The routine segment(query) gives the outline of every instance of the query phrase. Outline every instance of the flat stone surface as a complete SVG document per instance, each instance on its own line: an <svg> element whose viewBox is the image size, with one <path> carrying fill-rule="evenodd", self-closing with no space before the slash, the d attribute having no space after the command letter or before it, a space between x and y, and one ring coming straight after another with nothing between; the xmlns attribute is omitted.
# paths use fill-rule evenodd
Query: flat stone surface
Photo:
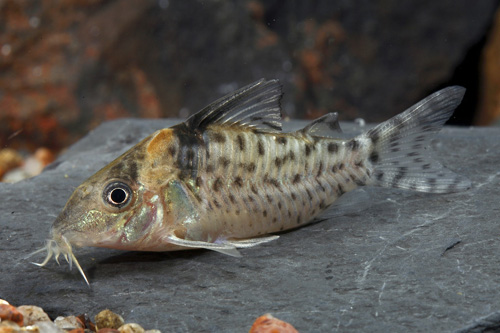
<svg viewBox="0 0 500 333"><path fill-rule="evenodd" d="M172 125L174 121L144 120L120 120L104 124L73 146L40 176L15 184L0 184L0 297L15 305L30 304L41 306L53 318L60 315L88 313L93 317L101 309L108 308L122 315L127 322L136 322L147 328L157 328L167 332L246 332L257 317L268 312L292 324L301 332L360 331L477 331L480 325L498 325L500 305L500 264L500 209L498 188L500 181L500 128L445 128L432 144L439 161L473 180L473 189L457 194L437 195L390 189L367 189L371 196L368 209L365 202L345 215L282 234L279 240L254 248L242 250L243 258L235 258L204 250L163 253L128 252L94 248L77 249L76 254L91 283L90 289L76 270L70 271L66 262L59 267L53 260L44 268L33 266L30 261L40 262L45 255L40 254L26 261L23 257L43 246L51 225L75 187L100 168L154 130ZM289 128L303 126L302 121L285 124ZM347 127L355 131L360 129L352 125Z"/></svg>

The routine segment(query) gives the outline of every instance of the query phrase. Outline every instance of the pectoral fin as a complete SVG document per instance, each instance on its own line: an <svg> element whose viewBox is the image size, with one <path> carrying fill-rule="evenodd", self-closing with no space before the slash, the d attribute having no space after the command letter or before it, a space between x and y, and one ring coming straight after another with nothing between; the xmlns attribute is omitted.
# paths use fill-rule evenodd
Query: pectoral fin
<svg viewBox="0 0 500 333"><path fill-rule="evenodd" d="M167 236L167 241L173 244L185 247L192 248L201 248L216 251L228 255L235 257L241 257L241 255L234 245L230 243L213 243L201 241L186 240L178 237L174 235Z"/></svg>
<svg viewBox="0 0 500 333"><path fill-rule="evenodd" d="M216 251L228 255L235 257L241 257L241 255L237 249L238 248L247 248L251 247L274 240L278 239L280 236L273 236L254 238L247 239L229 240L217 240L214 242L209 242L189 240L183 239L176 236L172 234L167 236L167 241L173 244L185 247L192 248L201 248Z"/></svg>
<svg viewBox="0 0 500 333"><path fill-rule="evenodd" d="M275 235L272 236L255 238L245 239L231 240L227 240L227 243L234 245L237 248L247 248L255 246L260 244L269 242L275 240L279 238L279 236Z"/></svg>

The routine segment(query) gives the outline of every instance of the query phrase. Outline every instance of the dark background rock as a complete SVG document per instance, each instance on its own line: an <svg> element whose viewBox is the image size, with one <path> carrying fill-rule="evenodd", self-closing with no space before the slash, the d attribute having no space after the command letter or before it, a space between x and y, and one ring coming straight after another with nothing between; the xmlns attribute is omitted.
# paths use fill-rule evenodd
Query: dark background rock
<svg viewBox="0 0 500 333"><path fill-rule="evenodd" d="M105 120L126 117L150 118L183 116L196 111L219 96L260 78L280 78L285 87L284 108L287 115L296 118L314 118L331 111L339 111L344 121L360 117L372 122L387 119L443 84L462 84L469 88L461 118L453 120L457 123L470 123L477 101L478 67L479 57L466 66L472 73L456 76L456 71L467 57L469 49L483 40L492 19L497 1L421 1L367 0L345 1L265 1L247 0L235 1L99 0L25 1L5 0L0 3L0 146L32 148L43 146L56 150L66 147Z"/></svg>
<svg viewBox="0 0 500 333"><path fill-rule="evenodd" d="M28 260L22 258L42 246L52 223L74 188L105 164L155 129L171 125L172 121L142 120L120 120L103 124L71 148L40 176L14 184L0 183L0 297L15 305L30 304L41 306L51 317L89 313L92 317L100 310L108 308L122 315L127 322L136 322L147 328L158 328L165 332L246 332L256 317L268 312L292 324L301 332L362 331L400 331L445 332L496 325L500 304L499 291L500 208L498 204L500 128L445 128L431 146L441 162L473 180L473 189L458 194L438 195L386 189L371 189L370 207L352 210L345 215L282 234L279 240L252 249L242 250L243 258L235 258L208 251L192 251L161 253L144 253L92 248L78 249L76 254L91 283L90 289L75 269L70 272L67 264L58 265L52 260L44 269L31 265L30 261L40 262L44 256L40 254ZM286 123L287 128L298 127L298 122ZM350 125L347 132L360 131L357 127Z"/></svg>

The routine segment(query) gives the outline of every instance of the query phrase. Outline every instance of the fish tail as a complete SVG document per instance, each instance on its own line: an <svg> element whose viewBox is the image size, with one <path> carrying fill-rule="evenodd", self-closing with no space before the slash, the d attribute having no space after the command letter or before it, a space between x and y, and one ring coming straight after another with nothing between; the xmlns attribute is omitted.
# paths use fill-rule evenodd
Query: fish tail
<svg viewBox="0 0 500 333"><path fill-rule="evenodd" d="M367 184L385 187L409 189L423 192L438 193L446 193L457 192L468 188L472 185L469 180L445 168L438 162L433 160L427 156L427 147L434 136L451 116L454 110L460 103L466 90L458 86L452 86L439 91L424 99L400 114L379 125L362 135L366 139L372 144L369 154L369 159L373 167L373 173Z"/></svg>

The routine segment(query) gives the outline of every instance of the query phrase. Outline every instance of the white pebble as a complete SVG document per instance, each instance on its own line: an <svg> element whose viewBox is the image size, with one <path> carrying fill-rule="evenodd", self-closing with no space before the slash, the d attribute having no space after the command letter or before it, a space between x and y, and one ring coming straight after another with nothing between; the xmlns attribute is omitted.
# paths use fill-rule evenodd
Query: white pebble
<svg viewBox="0 0 500 333"><path fill-rule="evenodd" d="M36 306L30 305L23 305L18 307L17 306L17 310L22 313L22 314L24 318L24 325L29 326L27 325L32 325L36 323L43 322L49 322L51 321L48 315L44 312L42 308Z"/></svg>
<svg viewBox="0 0 500 333"><path fill-rule="evenodd" d="M83 328L83 327L80 322L77 318L76 316L66 316L68 317L58 316L54 321L55 324L60 328L66 330L70 330L79 328Z"/></svg>

